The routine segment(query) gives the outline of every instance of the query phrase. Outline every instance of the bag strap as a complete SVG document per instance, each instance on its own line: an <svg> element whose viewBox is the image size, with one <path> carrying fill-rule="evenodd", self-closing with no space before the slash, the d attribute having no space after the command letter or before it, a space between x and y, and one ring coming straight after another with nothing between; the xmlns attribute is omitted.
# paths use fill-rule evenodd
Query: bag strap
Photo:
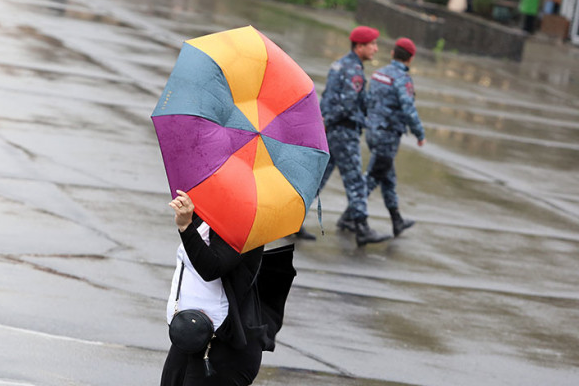
<svg viewBox="0 0 579 386"><path fill-rule="evenodd" d="M184 271L185 267L184 261L182 261L182 262L179 279L176 296L175 300L174 313L175 315L178 311L178 301L180 296L181 286ZM197 228L202 224L203 220L194 212L192 216L192 225L196 228Z"/></svg>
<svg viewBox="0 0 579 386"><path fill-rule="evenodd" d="M182 262L179 279L176 296L175 301L174 313L175 315L178 311L178 301L180 296L181 286L184 270L185 266L184 262Z"/></svg>

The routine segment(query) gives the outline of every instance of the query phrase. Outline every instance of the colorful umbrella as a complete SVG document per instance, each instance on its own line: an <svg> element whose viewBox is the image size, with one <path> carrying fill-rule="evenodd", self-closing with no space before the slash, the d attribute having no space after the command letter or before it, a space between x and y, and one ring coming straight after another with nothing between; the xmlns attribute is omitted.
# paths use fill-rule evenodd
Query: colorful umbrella
<svg viewBox="0 0 579 386"><path fill-rule="evenodd" d="M186 191L195 205L195 211L227 242L239 252L247 251L298 231L315 196L329 156L326 138L318 101L311 79L288 55L255 28L249 26L192 39L185 42L162 95L152 115L173 198L177 189Z"/></svg>

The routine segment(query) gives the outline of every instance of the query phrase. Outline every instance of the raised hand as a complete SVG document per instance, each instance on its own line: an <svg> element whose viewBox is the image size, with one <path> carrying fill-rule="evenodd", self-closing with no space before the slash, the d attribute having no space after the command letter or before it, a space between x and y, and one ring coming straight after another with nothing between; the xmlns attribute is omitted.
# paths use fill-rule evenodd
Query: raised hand
<svg viewBox="0 0 579 386"><path fill-rule="evenodd" d="M176 224L181 232L182 232L191 224L192 220L192 216L194 209L194 205L186 192L180 190L176 190L178 196L169 203L169 206L171 206L175 212L175 220Z"/></svg>

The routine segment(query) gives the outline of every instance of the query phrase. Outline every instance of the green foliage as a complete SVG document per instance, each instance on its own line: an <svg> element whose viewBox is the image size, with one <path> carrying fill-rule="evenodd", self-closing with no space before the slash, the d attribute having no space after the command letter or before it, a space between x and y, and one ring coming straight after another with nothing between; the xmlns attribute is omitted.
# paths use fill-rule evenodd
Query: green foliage
<svg viewBox="0 0 579 386"><path fill-rule="evenodd" d="M353 11L356 9L357 4L357 0L323 0L323 8L339 8L348 10Z"/></svg>
<svg viewBox="0 0 579 386"><path fill-rule="evenodd" d="M317 8L323 8L330 9L328 8L337 9L341 9L351 11L355 11L357 4L357 0L281 0L281 1L295 4L311 6Z"/></svg>
<svg viewBox="0 0 579 386"><path fill-rule="evenodd" d="M315 0L278 0L278 1L295 4L303 5L307 5L311 6L317 1Z"/></svg>
<svg viewBox="0 0 579 386"><path fill-rule="evenodd" d="M445 44L445 40L444 38L440 38L436 43L436 45L433 49L433 50L435 53L439 53L443 51L444 49Z"/></svg>

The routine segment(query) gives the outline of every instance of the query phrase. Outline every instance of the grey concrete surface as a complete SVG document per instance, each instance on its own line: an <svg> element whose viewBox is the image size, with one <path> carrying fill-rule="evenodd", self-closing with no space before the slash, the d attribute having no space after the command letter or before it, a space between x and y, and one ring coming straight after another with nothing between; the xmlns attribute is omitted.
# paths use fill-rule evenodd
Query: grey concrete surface
<svg viewBox="0 0 579 386"><path fill-rule="evenodd" d="M352 234L339 232L334 224L347 203L337 172L321 195L325 235L320 234L314 207L305 219L307 228L318 235L318 242L306 242L288 237L270 246L295 242L298 275L288 301L284 326L274 353L266 353L256 385L579 385L579 172L579 71L577 50L534 40L527 46L521 64L420 50L412 69L418 96L418 108L427 130L428 145L419 149L412 137L405 137L397 162L401 212L418 223L399 238L357 249ZM184 40L208 33L251 24L275 41L309 73L321 93L330 63L349 50L347 35L354 22L351 14L313 11L268 1L148 0L1 0L0 5L0 312L0 386L157 385L169 342L164 317L178 239L168 202L170 197L154 129L149 118ZM390 232L390 221L377 190L370 198L371 226ZM382 38L378 58L366 66L366 74L387 62L392 40Z"/></svg>

